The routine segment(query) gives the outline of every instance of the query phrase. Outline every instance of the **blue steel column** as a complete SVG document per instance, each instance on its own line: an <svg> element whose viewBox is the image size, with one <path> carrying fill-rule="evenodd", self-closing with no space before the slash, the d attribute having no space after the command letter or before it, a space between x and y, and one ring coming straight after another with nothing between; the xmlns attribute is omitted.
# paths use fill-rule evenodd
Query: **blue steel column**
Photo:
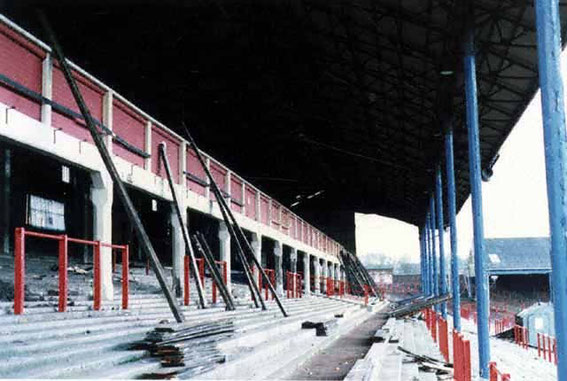
<svg viewBox="0 0 567 381"><path fill-rule="evenodd" d="M560 68L560 27L557 0L535 0L536 16L538 61L542 105L548 203L550 224L552 272L551 276L555 318L555 333L557 341L558 358L558 380L567 380L567 235L567 136L565 128L565 117L563 93L563 86Z"/></svg>
<svg viewBox="0 0 567 381"><path fill-rule="evenodd" d="M457 240L456 211L456 193L454 169L453 134L452 128L446 132L445 139L445 151L447 186L447 196L448 210L450 229L451 263L452 302L453 310L453 325L455 330L461 331L460 300L460 294L459 271L458 263Z"/></svg>
<svg viewBox="0 0 567 381"><path fill-rule="evenodd" d="M433 295L433 263L432 256L431 241L430 220L429 211L426 215L426 220L425 227L426 237L427 257L427 261L428 265L427 270L428 275L427 279L428 283L427 285L428 291L428 296Z"/></svg>
<svg viewBox="0 0 567 381"><path fill-rule="evenodd" d="M430 200L430 228L432 243L432 260L433 264L432 268L433 276L433 285L432 283L433 290L433 294L438 297L439 293L439 281L437 261L437 247L435 231L436 212L435 209L434 195L431 195Z"/></svg>
<svg viewBox="0 0 567 381"><path fill-rule="evenodd" d="M440 290L439 294L442 295L446 294L447 290L445 259L444 254L444 220L442 182L441 166L438 166L436 173L436 187L435 191L436 205L437 225L439 244L439 266L440 286ZM443 318L447 319L447 307L446 302L442 302L440 307Z"/></svg>
<svg viewBox="0 0 567 381"><path fill-rule="evenodd" d="M420 280L421 288L420 290L422 295L426 294L425 293L425 284L426 274L425 270L426 260L425 256L424 239L424 234L423 227L419 227L419 232L420 254Z"/></svg>
<svg viewBox="0 0 567 381"><path fill-rule="evenodd" d="M475 277L477 305L477 325L480 377L489 378L490 345L489 347L489 303L488 280L485 268L484 232L483 219L480 148L476 77L476 63L474 47L474 30L470 27L465 38L464 76L465 84L466 109L469 149L469 164L473 219Z"/></svg>

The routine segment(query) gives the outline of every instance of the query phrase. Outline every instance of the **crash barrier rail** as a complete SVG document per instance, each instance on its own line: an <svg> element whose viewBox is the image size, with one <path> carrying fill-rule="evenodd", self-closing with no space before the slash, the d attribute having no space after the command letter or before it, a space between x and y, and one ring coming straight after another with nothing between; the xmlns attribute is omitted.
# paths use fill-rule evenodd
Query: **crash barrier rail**
<svg viewBox="0 0 567 381"><path fill-rule="evenodd" d="M556 340L554 337L541 333L537 333L538 358L543 356L543 359L553 363L557 366L557 347Z"/></svg>
<svg viewBox="0 0 567 381"><path fill-rule="evenodd" d="M497 335L503 332L508 330L514 326L514 317L512 316L508 316L503 318L494 320L494 331L495 335Z"/></svg>
<svg viewBox="0 0 567 381"><path fill-rule="evenodd" d="M129 289L128 285L129 273L129 245L117 245L101 242L68 237L65 233L60 235L41 233L27 230L23 227L15 228L14 265L15 272L14 285L14 314L24 314L25 285L25 237L33 237L54 240L58 241L58 261L59 291L58 312L65 312L67 307L68 281L68 243L74 243L93 246L94 250L93 267L93 298L94 310L100 310L101 306L102 293L101 282L101 247L106 247L112 250L120 250L122 254L122 309L128 309L128 299Z"/></svg>
<svg viewBox="0 0 567 381"><path fill-rule="evenodd" d="M183 285L184 293L183 302L187 307L190 303L190 279L191 275L190 264L190 256L184 256L184 280ZM200 281L201 279L201 283L205 288L205 265L204 258L195 258L197 265ZM215 261L216 265L220 266L223 279L225 286L227 283L227 265L226 261ZM212 287L212 303L216 303L217 299L217 287L215 283L211 277Z"/></svg>
<svg viewBox="0 0 567 381"><path fill-rule="evenodd" d="M265 293L264 299L268 301L269 293L269 289L268 284L263 282L263 277L259 275L258 280L258 288L260 292L263 288ZM269 279L273 286L276 287L276 282L275 271L274 269L270 269L264 268L264 271L266 275ZM274 299L274 295L272 294L271 293L271 297L272 301Z"/></svg>
<svg viewBox="0 0 567 381"><path fill-rule="evenodd" d="M335 293L335 281L333 278L329 277L327 277L326 280L326 293L329 297L334 295Z"/></svg>
<svg viewBox="0 0 567 381"><path fill-rule="evenodd" d="M453 329L452 333L453 355L453 364L454 372L453 379L456 381L472 381L471 363L470 341L464 338L462 334ZM446 362L450 361L448 321L438 314L431 308L427 308L421 311L425 320L426 326L435 342L439 344L439 349Z"/></svg>
<svg viewBox="0 0 567 381"><path fill-rule="evenodd" d="M287 298L302 298L302 289L303 285L302 278L301 274L292 272L287 270L286 275L286 294Z"/></svg>
<svg viewBox="0 0 567 381"><path fill-rule="evenodd" d="M519 325L515 325L514 328L514 342L520 346L526 349L528 349L529 345L529 332L527 328Z"/></svg>
<svg viewBox="0 0 567 381"><path fill-rule="evenodd" d="M440 351L444 358L446 362L449 362L449 345L448 328L448 324L446 319L439 317L438 320L438 337L439 347Z"/></svg>
<svg viewBox="0 0 567 381"><path fill-rule="evenodd" d="M470 341L464 338L463 334L453 329L453 357L454 377L453 375L455 381L471 381L472 377L471 366L471 360Z"/></svg>
<svg viewBox="0 0 567 381"><path fill-rule="evenodd" d="M497 368L496 362L490 362L489 365L489 381L510 381L511 379L510 374L508 373L504 373L500 372Z"/></svg>

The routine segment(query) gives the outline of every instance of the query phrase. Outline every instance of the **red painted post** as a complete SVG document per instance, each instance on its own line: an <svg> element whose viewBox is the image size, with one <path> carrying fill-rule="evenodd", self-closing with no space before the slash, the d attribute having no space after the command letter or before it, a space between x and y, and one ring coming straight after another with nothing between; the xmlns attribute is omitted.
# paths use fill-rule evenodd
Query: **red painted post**
<svg viewBox="0 0 567 381"><path fill-rule="evenodd" d="M464 363L464 372L463 381L471 381L472 374L471 369L471 364L470 345L470 341L468 340L463 340L463 356L465 360Z"/></svg>
<svg viewBox="0 0 567 381"><path fill-rule="evenodd" d="M100 269L101 263L101 246L100 241L95 241L94 250L94 310L98 311L101 307L101 267Z"/></svg>
<svg viewBox="0 0 567 381"><path fill-rule="evenodd" d="M58 256L59 264L58 262L59 270L58 268L59 282L59 295L58 312L66 312L67 301L68 277L67 271L68 263L68 239L67 235L62 235L59 240L58 245Z"/></svg>
<svg viewBox="0 0 567 381"><path fill-rule="evenodd" d="M129 303L129 246L125 245L122 249L122 309L128 309Z"/></svg>
<svg viewBox="0 0 567 381"><path fill-rule="evenodd" d="M557 341L555 337L553 341L553 345L554 361L555 365L557 365L557 360L558 362L557 355Z"/></svg>
<svg viewBox="0 0 567 381"><path fill-rule="evenodd" d="M498 381L498 372L496 368L496 363L494 362L490 362L489 365L489 381Z"/></svg>
<svg viewBox="0 0 567 381"><path fill-rule="evenodd" d="M547 339L548 347L549 356L548 357L549 362L552 362L552 354L551 337L548 335L546 335Z"/></svg>
<svg viewBox="0 0 567 381"><path fill-rule="evenodd" d="M542 334L538 333L537 334L537 343L538 353L538 357L541 357L541 352L540 339L540 335Z"/></svg>
<svg viewBox="0 0 567 381"><path fill-rule="evenodd" d="M189 268L189 261L190 257L186 255L185 257L184 255L184 305L187 306L190 304L190 284L189 277L190 279L189 273L190 275Z"/></svg>
<svg viewBox="0 0 567 381"><path fill-rule="evenodd" d="M506 374L502 374L501 381L510 381L511 379L511 377L509 373L504 373Z"/></svg>
<svg viewBox="0 0 567 381"><path fill-rule="evenodd" d="M18 315L23 314L24 310L25 280L25 228L15 228L14 255L14 267L15 271L14 284L14 314Z"/></svg>

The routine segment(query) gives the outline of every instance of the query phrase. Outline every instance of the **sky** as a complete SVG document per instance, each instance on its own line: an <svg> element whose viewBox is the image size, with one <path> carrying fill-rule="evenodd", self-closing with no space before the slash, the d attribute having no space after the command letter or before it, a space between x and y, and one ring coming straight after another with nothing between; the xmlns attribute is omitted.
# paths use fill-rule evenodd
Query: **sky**
<svg viewBox="0 0 567 381"><path fill-rule="evenodd" d="M538 92L500 150L500 157L494 167L494 174L489 182L482 182L482 188L485 238L505 237L540 237L549 235L544 155L543 134L540 97ZM407 258L415 262L419 261L419 244L417 227L393 219L371 214L360 214L355 214L357 254L363 259L368 253L382 253L394 259ZM462 257L468 256L472 245L472 224L471 201L469 197L457 216L458 254ZM567 77L567 68L563 65L564 84ZM565 63L565 53L561 57ZM448 243L448 234L444 235Z"/></svg>

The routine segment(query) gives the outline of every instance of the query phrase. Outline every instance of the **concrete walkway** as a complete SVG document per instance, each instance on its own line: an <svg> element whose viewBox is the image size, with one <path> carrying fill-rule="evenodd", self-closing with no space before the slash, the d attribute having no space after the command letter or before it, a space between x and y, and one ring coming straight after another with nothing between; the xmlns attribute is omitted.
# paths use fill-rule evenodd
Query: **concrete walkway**
<svg viewBox="0 0 567 381"><path fill-rule="evenodd" d="M300 366L293 374L285 379L292 380L343 380L357 360L364 357L372 345L372 338L378 329L385 323L386 319L377 314L373 314L361 324L339 338L326 348L317 353Z"/></svg>

